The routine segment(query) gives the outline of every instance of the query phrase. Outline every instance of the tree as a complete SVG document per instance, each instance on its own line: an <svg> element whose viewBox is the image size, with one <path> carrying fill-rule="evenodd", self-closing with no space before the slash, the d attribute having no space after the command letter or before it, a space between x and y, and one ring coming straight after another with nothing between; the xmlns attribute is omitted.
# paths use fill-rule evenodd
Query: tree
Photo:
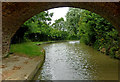
<svg viewBox="0 0 120 82"><path fill-rule="evenodd" d="M16 42L20 42L21 41L17 41L18 39L17 38L22 41L23 38L24 40L23 41L27 40L31 39L29 40L35 41L39 41L43 40L41 37L47 37L44 39L45 41L45 39L48 40L48 36L50 33L50 29L51 29L50 25L51 21L51 17L53 16L53 13L49 13L48 11L43 11L45 12L42 12L32 17L23 24L20 29L22 30L20 30L14 35L16 36L12 38L15 39L16 39ZM22 36L21 38L19 34L18 36L18 32L20 31L22 35ZM26 29L25 31L23 30Z"/></svg>
<svg viewBox="0 0 120 82"><path fill-rule="evenodd" d="M65 29L64 17L63 19L62 17L59 19L54 21L56 22L52 24L52 27L58 30L64 31Z"/></svg>
<svg viewBox="0 0 120 82"><path fill-rule="evenodd" d="M107 51L103 51L107 54L112 55L110 56L115 57L115 52L119 50L120 50L118 43L119 43L120 37L119 38L118 33L116 29L106 20L100 16L96 14L86 10L82 10L81 15L79 22L79 34L81 38L80 41L83 42L88 45L92 45L95 49L100 50L104 48Z"/></svg>
<svg viewBox="0 0 120 82"><path fill-rule="evenodd" d="M79 28L78 24L80 17L80 15L81 9L75 8L69 8L69 10L67 14L66 15L66 22L67 26L66 24L67 28L67 31L68 29L69 33L74 34L76 35L78 32L78 26Z"/></svg>

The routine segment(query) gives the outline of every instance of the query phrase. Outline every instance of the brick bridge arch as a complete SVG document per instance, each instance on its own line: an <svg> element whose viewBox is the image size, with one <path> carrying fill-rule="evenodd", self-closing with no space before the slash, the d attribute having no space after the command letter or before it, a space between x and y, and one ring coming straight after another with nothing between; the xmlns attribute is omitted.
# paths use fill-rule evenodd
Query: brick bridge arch
<svg viewBox="0 0 120 82"><path fill-rule="evenodd" d="M21 25L22 24L31 17L41 12L52 8L61 7L74 7L83 9L87 9L88 10L96 13L100 15L109 21L112 25L118 29L120 35L120 3L118 2L107 2L109 3L101 2L15 2L17 3L13 2L5 2L3 3L2 4L2 57L4 57L8 54L9 50L9 47L11 38L20 27Z"/></svg>

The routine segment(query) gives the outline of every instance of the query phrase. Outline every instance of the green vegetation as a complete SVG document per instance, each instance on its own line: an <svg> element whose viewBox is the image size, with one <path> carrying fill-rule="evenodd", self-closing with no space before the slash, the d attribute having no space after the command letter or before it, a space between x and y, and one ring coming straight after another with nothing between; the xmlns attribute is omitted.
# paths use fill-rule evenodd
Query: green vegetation
<svg viewBox="0 0 120 82"><path fill-rule="evenodd" d="M118 35L118 31L106 20L100 16L96 14L89 11L83 10L82 9L81 16L79 22L79 35L81 36L80 41L88 45L90 45L94 47L96 49L106 54L112 56L110 57L120 58L120 52L119 54L120 49L119 44L120 40L120 36Z"/></svg>
<svg viewBox="0 0 120 82"><path fill-rule="evenodd" d="M79 39L80 39L80 36L78 35L79 31L78 27L79 27L78 23L79 21L81 9L75 8L69 8L69 10L67 14L66 15L66 26L65 26L69 34L68 39L76 39L74 40Z"/></svg>
<svg viewBox="0 0 120 82"><path fill-rule="evenodd" d="M12 44L11 47L11 48L14 52L14 50L17 52L23 52L27 54L34 54L38 55L40 53L35 53L34 49L35 49L38 50L39 48L35 46L33 50L31 49L33 48L31 45L25 44L23 42L29 42L27 41L36 42L47 41L66 40L80 40L80 42L87 44L85 45L93 46L93 48L102 52L115 58L119 58L120 60L120 46L119 48L120 37L118 34L117 30L106 20L100 16L96 14L86 10L75 8L69 8L69 10L66 15L66 20L64 20L64 18L57 19L52 25L51 23L51 19L54 14L55 13L50 13L47 11L41 12L41 13L34 16L24 23L21 27L16 33L13 37L11 43L14 44L14 48ZM16 49L15 46L17 47L17 46L21 44L16 44L17 43L23 43L22 46L24 48L18 47L22 49L20 50L21 49ZM31 51L33 52L30 53L30 50ZM29 48L29 51L28 50Z"/></svg>
<svg viewBox="0 0 120 82"><path fill-rule="evenodd" d="M38 56L44 53L42 51L42 48L36 45L36 43L42 44L42 42L29 42L25 43L17 44L12 44L11 47L10 52L12 53L25 54L27 54L25 55L32 57L30 56L34 57L32 56Z"/></svg>

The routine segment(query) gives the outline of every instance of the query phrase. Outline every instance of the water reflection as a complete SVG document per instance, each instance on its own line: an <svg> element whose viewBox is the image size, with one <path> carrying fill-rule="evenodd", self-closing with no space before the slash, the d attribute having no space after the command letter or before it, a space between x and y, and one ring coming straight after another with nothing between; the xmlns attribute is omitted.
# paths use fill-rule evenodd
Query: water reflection
<svg viewBox="0 0 120 82"><path fill-rule="evenodd" d="M98 52L92 48L83 44L80 44L79 41L69 41L71 42L56 43L47 45L44 47L46 51L46 57L45 62L40 72L35 78L35 79L44 80L117 80L118 78L118 61L114 59L109 58L109 57Z"/></svg>
<svg viewBox="0 0 120 82"><path fill-rule="evenodd" d="M79 41L69 41L70 44L79 43L81 42Z"/></svg>

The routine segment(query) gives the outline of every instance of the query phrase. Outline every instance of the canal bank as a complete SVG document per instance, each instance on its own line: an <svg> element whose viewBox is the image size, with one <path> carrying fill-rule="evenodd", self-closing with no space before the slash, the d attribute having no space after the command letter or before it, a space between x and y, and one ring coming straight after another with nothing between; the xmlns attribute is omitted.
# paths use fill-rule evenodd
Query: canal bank
<svg viewBox="0 0 120 82"><path fill-rule="evenodd" d="M29 57L24 54L17 54L19 53L15 54L17 53L11 54L8 58L4 58L2 61L2 67L1 65L2 71L2 80L32 80L33 78L36 74L40 68L43 64L45 59L45 51L43 48L42 51L43 52L40 56L30 57Z"/></svg>
<svg viewBox="0 0 120 82"><path fill-rule="evenodd" d="M32 80L36 74L43 64L45 59L45 50L42 48L41 50L42 54L40 54L40 56L31 57L25 54L21 54L15 53L10 54L9 56L4 58L2 61L2 66L1 64L0 68L2 68L2 80ZM37 42L33 43L37 46L41 47L45 44L48 44L60 42L67 42L65 41L51 41L47 42L41 42L35 43Z"/></svg>

